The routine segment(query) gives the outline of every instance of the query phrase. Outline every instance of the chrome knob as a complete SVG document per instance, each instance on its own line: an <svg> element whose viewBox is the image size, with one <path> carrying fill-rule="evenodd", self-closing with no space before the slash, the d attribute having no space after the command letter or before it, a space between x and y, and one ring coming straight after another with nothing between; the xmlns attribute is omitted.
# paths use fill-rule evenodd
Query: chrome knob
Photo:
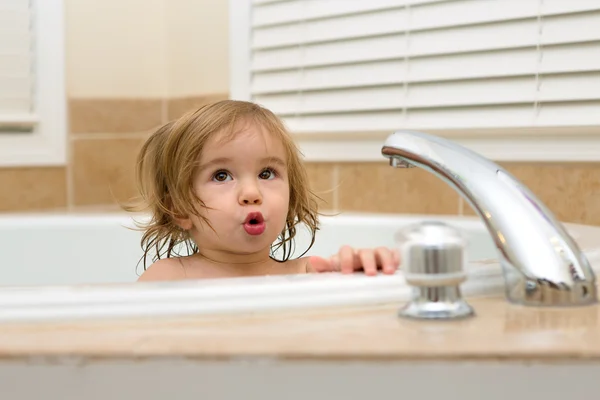
<svg viewBox="0 0 600 400"><path fill-rule="evenodd" d="M404 275L407 283L413 288L412 298L399 312L399 316L420 319L451 319L462 318L475 315L473 309L461 296L460 286L467 278L464 268L465 262L465 249L466 241L459 231L443 222L429 221L412 225L398 233L396 238L402 255Z"/></svg>

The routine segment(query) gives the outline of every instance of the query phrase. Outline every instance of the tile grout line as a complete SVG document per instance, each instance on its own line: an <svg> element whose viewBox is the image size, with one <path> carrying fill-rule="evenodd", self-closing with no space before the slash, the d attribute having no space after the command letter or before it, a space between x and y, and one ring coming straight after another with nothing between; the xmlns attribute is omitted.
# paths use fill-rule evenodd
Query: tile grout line
<svg viewBox="0 0 600 400"><path fill-rule="evenodd" d="M93 140L116 139L133 139L144 138L148 136L148 131L141 131L139 132L128 132L120 133L116 132L108 133L94 133L76 134L72 135L71 139L72 141L87 140Z"/></svg>
<svg viewBox="0 0 600 400"><path fill-rule="evenodd" d="M171 32L169 28L169 23L167 9L167 2L162 2L162 13L163 17L161 22L163 23L160 47L162 52L162 56L165 61L163 64L163 89L161 103L161 126L167 123L169 119L169 104L168 100L171 94L170 75L170 63L169 52L170 48L169 44L171 39Z"/></svg>
<svg viewBox="0 0 600 400"><path fill-rule="evenodd" d="M461 196L460 195L456 195L458 196L458 214L459 216L463 216L464 214L464 202Z"/></svg>

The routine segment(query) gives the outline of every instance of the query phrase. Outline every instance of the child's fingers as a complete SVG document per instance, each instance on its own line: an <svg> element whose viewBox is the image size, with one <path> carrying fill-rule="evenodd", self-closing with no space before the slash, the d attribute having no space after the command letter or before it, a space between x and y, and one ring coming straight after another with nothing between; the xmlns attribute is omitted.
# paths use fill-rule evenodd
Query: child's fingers
<svg viewBox="0 0 600 400"><path fill-rule="evenodd" d="M366 275L373 276L377 274L377 265L375 253L372 249L363 249L358 252L360 260L359 270L361 266L364 271Z"/></svg>
<svg viewBox="0 0 600 400"><path fill-rule="evenodd" d="M394 265L397 269L399 267L401 262L400 251L396 248L395 247L392 251L392 253Z"/></svg>
<svg viewBox="0 0 600 400"><path fill-rule="evenodd" d="M339 260L339 267L341 272L345 274L351 274L354 272L356 260L355 259L354 249L349 246L343 246L340 250L338 254Z"/></svg>
<svg viewBox="0 0 600 400"><path fill-rule="evenodd" d="M317 256L310 257L310 266L317 272L329 272L338 271L346 274L350 274L357 270L363 270L366 275L372 276L377 274L378 268L382 269L385 274L393 274L400 264L400 255L397 249L392 250L384 247L380 247L374 250L366 249L356 250L349 246L343 246L338 253L328 259Z"/></svg>
<svg viewBox="0 0 600 400"><path fill-rule="evenodd" d="M388 248L380 247L375 250L375 253L378 265L382 268L383 272L387 274L392 274L396 271L397 264L394 259L394 255L392 251Z"/></svg>
<svg viewBox="0 0 600 400"><path fill-rule="evenodd" d="M329 272L333 270L332 266L330 261L324 258L317 256L311 256L309 260L312 269L317 272L320 273L325 272Z"/></svg>

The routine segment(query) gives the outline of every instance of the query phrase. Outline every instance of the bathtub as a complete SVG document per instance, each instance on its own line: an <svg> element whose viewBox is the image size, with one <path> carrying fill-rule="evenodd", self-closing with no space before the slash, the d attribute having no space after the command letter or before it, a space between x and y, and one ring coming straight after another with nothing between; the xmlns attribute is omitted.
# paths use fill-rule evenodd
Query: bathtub
<svg viewBox="0 0 600 400"><path fill-rule="evenodd" d="M0 216L0 283L0 384L8 398L96 398L131 397L148 399L187 398L201 393L211 398L241 398L253 393L263 399L302 399L336 393L338 398L361 399L375 394L380 398L404 397L480 399L483 391L489 399L544 397L552 400L574 395L581 398L595 390L600 364L587 361L558 362L522 360L518 353L512 354L510 344L524 342L521 353L530 348L560 354L566 337L592 338L595 321L579 311L572 316L539 314L518 307L503 309L504 299L490 299L495 305L473 319L454 323L396 322L395 309L411 295L401 271L392 276L321 274L136 284L140 233L127 228L132 226L131 217L121 214L28 215ZM470 217L347 214L323 218L316 244L308 254L329 255L344 244L362 247L394 246L394 233L406 225L427 219L444 221L462 230L468 240L468 280L461 286L467 299L479 296L503 296L504 283L492 241L479 218ZM600 227L565 224L598 272L600 268ZM405 353L388 354L386 350L360 350L362 346L404 341L411 342ZM358 305L364 316L337 309L324 309L322 314L287 314L287 310ZM474 360L451 352L467 343L490 356ZM363 314L379 311L362 305L382 307L387 317L366 318ZM191 319L157 320L136 317L179 316L198 315ZM297 250L301 252L309 237L301 231ZM420 350L412 349L419 337L430 346ZM381 325L387 327L387 336L377 337ZM279 310L273 317L252 314ZM478 332L488 339L488 347L482 344ZM574 352L586 344L577 343Z"/></svg>
<svg viewBox="0 0 600 400"><path fill-rule="evenodd" d="M254 312L294 308L399 302L409 299L410 291L400 271L392 276L367 277L362 274L345 275L335 274L277 276L180 282L134 283L142 271L140 242L141 232L135 229L134 219L143 221L144 215L133 216L124 213L70 214L16 214L0 216L0 253L3 257L0 266L0 320L29 320L55 318L87 318L245 312ZM322 217L315 244L307 254L329 256L345 244L357 247L395 246L394 234L400 229L416 222L427 220L443 221L461 230L467 239L468 281L462 286L466 296L502 295L504 288L502 272L496 258L496 249L488 232L478 217L367 214L346 214ZM564 224L585 252L593 266L600 268L600 227ZM303 253L309 242L307 231L299 230L295 254Z"/></svg>
<svg viewBox="0 0 600 400"><path fill-rule="evenodd" d="M135 229L134 220L145 220L143 215L130 216L123 213L105 214L29 214L0 216L0 254L4 255L0 271L0 286L105 284L134 282L143 271L143 265L139 263L142 253L140 245L141 233ZM321 218L321 228L317 233L315 244L307 254L329 256L346 244L358 247L395 246L394 237L395 232L411 223L427 219L442 220L460 228L467 234L469 246L467 252L471 260L495 258L495 249L489 236L477 218L408 216L404 215L381 215L345 214L340 216ZM309 244L308 232L300 228L296 242L294 257L302 254Z"/></svg>

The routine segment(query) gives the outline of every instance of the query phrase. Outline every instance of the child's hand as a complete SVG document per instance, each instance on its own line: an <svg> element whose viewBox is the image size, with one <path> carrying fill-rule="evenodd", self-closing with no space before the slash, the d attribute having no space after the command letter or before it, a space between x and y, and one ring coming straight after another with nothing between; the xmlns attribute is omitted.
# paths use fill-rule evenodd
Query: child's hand
<svg viewBox="0 0 600 400"><path fill-rule="evenodd" d="M364 274L373 276L377 274L378 269L382 269L385 274L393 274L399 266L400 262L400 256L398 251L382 247L374 249L354 249L349 246L343 246L339 252L328 259L316 256L310 257L310 262L312 269L316 272L333 272L335 271L349 274L357 271L364 270Z"/></svg>

